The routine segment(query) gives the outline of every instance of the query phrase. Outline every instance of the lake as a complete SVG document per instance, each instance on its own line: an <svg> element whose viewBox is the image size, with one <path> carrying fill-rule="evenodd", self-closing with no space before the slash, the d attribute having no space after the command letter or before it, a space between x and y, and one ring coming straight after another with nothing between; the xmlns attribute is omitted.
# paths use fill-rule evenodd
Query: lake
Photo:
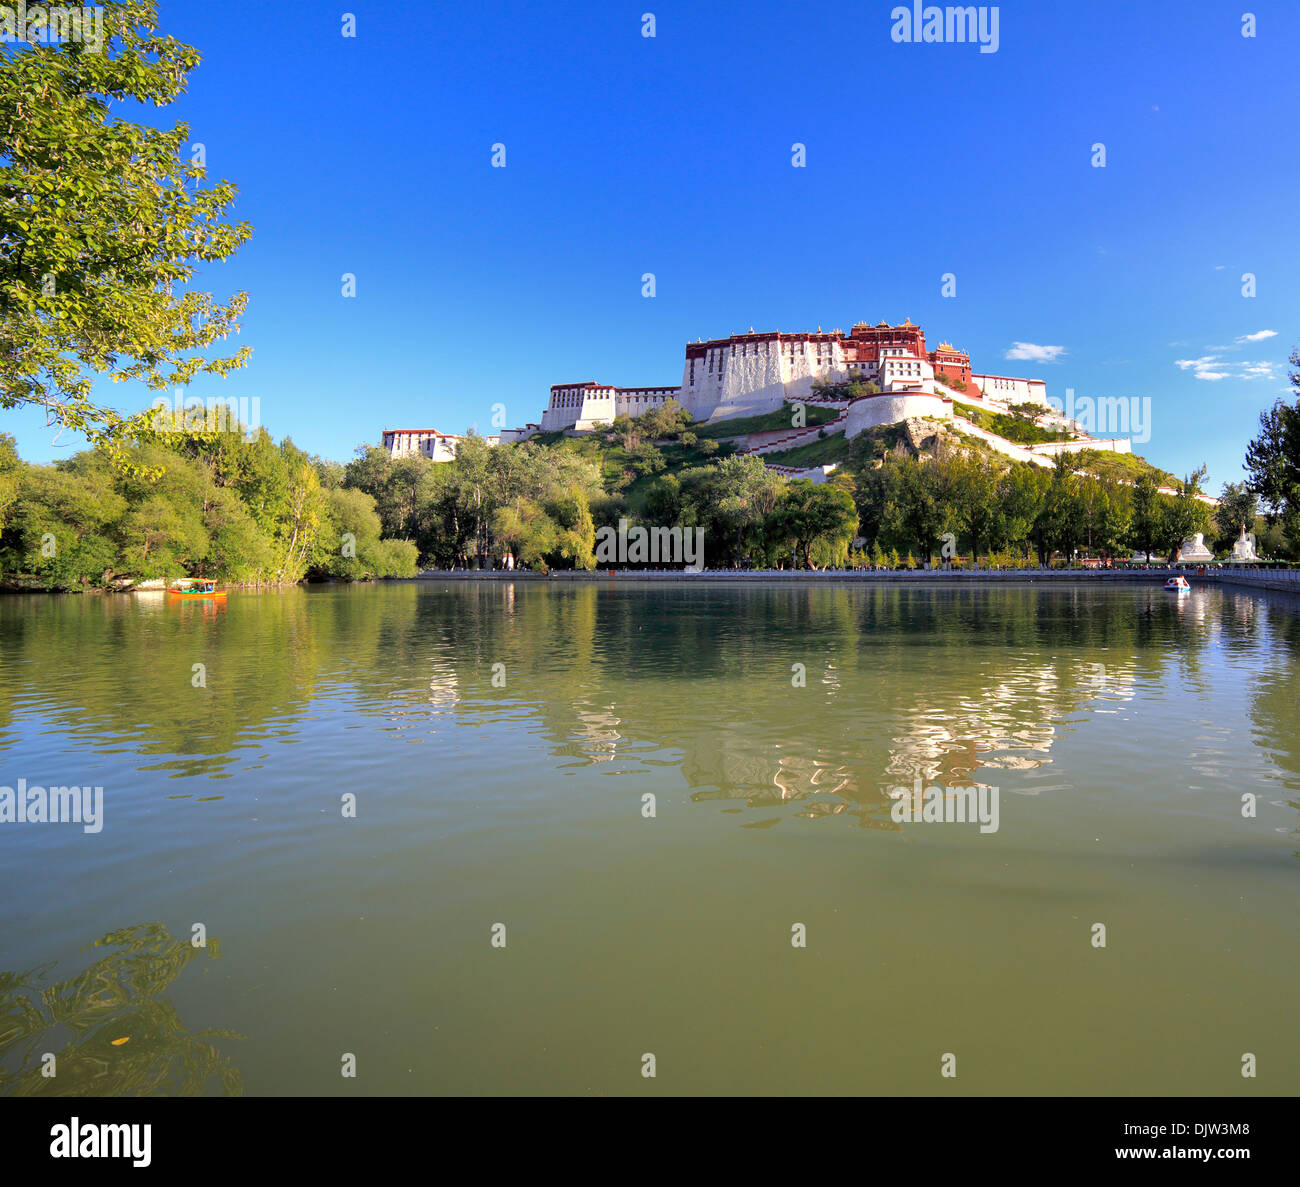
<svg viewBox="0 0 1300 1187"><path fill-rule="evenodd" d="M1217 587L1175 599L1157 585L864 586L443 582L232 593L224 606L137 596L0 598L0 785L103 787L99 832L78 823L0 823L0 1092L280 1094L1294 1094L1300 1091L1300 908L1300 609L1294 599ZM900 807L996 804L996 820L900 819Z"/></svg>

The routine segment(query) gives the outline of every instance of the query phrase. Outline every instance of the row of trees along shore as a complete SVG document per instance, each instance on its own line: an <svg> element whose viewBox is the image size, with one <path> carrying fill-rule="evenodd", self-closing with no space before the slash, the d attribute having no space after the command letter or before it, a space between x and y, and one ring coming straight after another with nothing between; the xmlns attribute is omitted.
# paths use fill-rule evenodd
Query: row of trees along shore
<svg viewBox="0 0 1300 1187"><path fill-rule="evenodd" d="M1217 515L1199 498L1204 470L1176 483L1177 495L1161 494L1156 476L1145 472L1134 482L1077 473L1090 459L1064 457L1048 470L949 440L918 454L886 433L846 444L850 456L824 484L783 478L754 456L737 456L726 448L704 457L689 421L671 404L634 421L621 421L602 433L494 447L472 437L463 442L456 462L435 464L418 457L394 459L381 449L367 449L345 468L345 482L373 495L386 533L415 541L423 565L440 568L497 567L507 553L529 566L593 568L596 530L626 521L633 526L703 528L707 567L814 568L919 564L937 557L949 536L961 552L997 566L1036 565L1075 554L1126 559L1135 551L1169 554L1198 530L1220 549L1230 548L1243 523L1256 525L1256 498L1243 484L1228 487Z"/></svg>
<svg viewBox="0 0 1300 1187"><path fill-rule="evenodd" d="M228 180L209 184L188 126L131 122L131 102L165 108L183 93L200 54L160 29L157 0L103 0L104 44L93 50L78 41L0 43L0 408L40 408L52 432L81 433L94 448L45 467L21 461L12 437L0 434L0 582L11 588L84 588L187 574L255 584L410 575L420 567L493 566L506 554L535 567L594 567L596 529L618 523L704 529L707 566L822 567L931 558L945 535L988 564L1044 563L1053 555L1123 557L1134 551L1172 553L1187 535L1205 530L1222 550L1246 523L1276 557L1300 556L1300 405L1276 404L1247 454L1248 482L1227 488L1217 517L1195 498L1203 469L1165 496L1148 467L1118 473L1108 459L1077 454L1048 471L1010 461L942 432L918 450L898 425L837 444L839 469L828 484L789 481L724 442L727 426L693 425L675 403L581 439L556 436L493 448L471 435L451 464L392 457L366 447L346 464L314 457L268 434L155 432L148 410L125 413L98 396L105 378L169 392L203 376L223 376L248 363L247 345L223 355L216 344L237 334L247 294L221 300L195 286L202 268L230 257L253 231L228 217L238 191Z"/></svg>
<svg viewBox="0 0 1300 1187"><path fill-rule="evenodd" d="M131 445L86 450L47 467L22 462L11 438L0 434L0 580L9 588L70 589L126 585L142 579L199 576L252 585L412 576L421 569L499 568L507 555L527 568L596 568L598 529L620 525L703 529L704 564L711 568L914 567L954 553L989 567L1026 567L1087 557L1126 561L1134 552L1170 556L1196 531L1224 555L1245 524L1265 555L1296 556L1300 548L1300 399L1293 408L1281 402L1261 417L1261 433L1248 450L1249 481L1225 486L1217 512L1199 499L1203 469L1176 483L1177 494L1162 493L1155 473L1145 468L1134 481L1084 472L1109 460L1099 455L1062 455L1050 469L1016 462L939 430L922 451L907 446L905 426L892 426L843 444L846 458L826 483L787 479L754 457L703 435L726 427L695 424L675 402L597 432L493 446L475 434L462 439L456 460L437 464L421 456L395 458L377 447L361 447L347 464L305 454L286 438L277 444L266 430L156 433Z"/></svg>

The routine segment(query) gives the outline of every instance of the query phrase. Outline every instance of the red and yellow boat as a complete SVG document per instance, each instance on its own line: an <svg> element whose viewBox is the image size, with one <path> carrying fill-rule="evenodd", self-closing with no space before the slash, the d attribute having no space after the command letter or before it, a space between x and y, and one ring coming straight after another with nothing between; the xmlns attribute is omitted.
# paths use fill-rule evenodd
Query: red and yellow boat
<svg viewBox="0 0 1300 1187"><path fill-rule="evenodd" d="M170 588L168 592L168 597L180 599L224 599L227 595L227 591L223 589L218 589L215 581L195 580L187 583L183 586Z"/></svg>

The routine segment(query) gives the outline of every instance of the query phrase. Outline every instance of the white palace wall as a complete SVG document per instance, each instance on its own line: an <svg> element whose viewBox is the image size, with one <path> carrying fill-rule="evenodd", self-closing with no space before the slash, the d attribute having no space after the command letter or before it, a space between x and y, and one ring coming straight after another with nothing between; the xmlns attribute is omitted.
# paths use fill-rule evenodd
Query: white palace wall
<svg viewBox="0 0 1300 1187"><path fill-rule="evenodd" d="M846 438L851 439L867 429L911 419L925 418L939 420L951 420L953 416L953 402L942 397L923 393L880 395L859 399L848 407L845 429Z"/></svg>

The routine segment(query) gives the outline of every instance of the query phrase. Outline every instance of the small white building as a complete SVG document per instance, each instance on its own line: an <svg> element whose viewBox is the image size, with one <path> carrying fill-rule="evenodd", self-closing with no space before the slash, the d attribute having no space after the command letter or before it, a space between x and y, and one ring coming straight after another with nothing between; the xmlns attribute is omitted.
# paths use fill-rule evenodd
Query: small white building
<svg viewBox="0 0 1300 1187"><path fill-rule="evenodd" d="M638 417L680 394L677 387L622 388L600 384L593 380L580 383L558 384L551 387L549 404L542 416L541 431L569 430L588 431L611 423L617 416Z"/></svg>
<svg viewBox="0 0 1300 1187"><path fill-rule="evenodd" d="M424 456L435 462L453 461L461 438L456 435L442 433L433 429L398 429L382 431L382 447L394 458Z"/></svg>
<svg viewBox="0 0 1300 1187"><path fill-rule="evenodd" d="M1047 407L1045 381L994 375L972 374L971 378L978 387L984 398L1007 405L1027 403Z"/></svg>

